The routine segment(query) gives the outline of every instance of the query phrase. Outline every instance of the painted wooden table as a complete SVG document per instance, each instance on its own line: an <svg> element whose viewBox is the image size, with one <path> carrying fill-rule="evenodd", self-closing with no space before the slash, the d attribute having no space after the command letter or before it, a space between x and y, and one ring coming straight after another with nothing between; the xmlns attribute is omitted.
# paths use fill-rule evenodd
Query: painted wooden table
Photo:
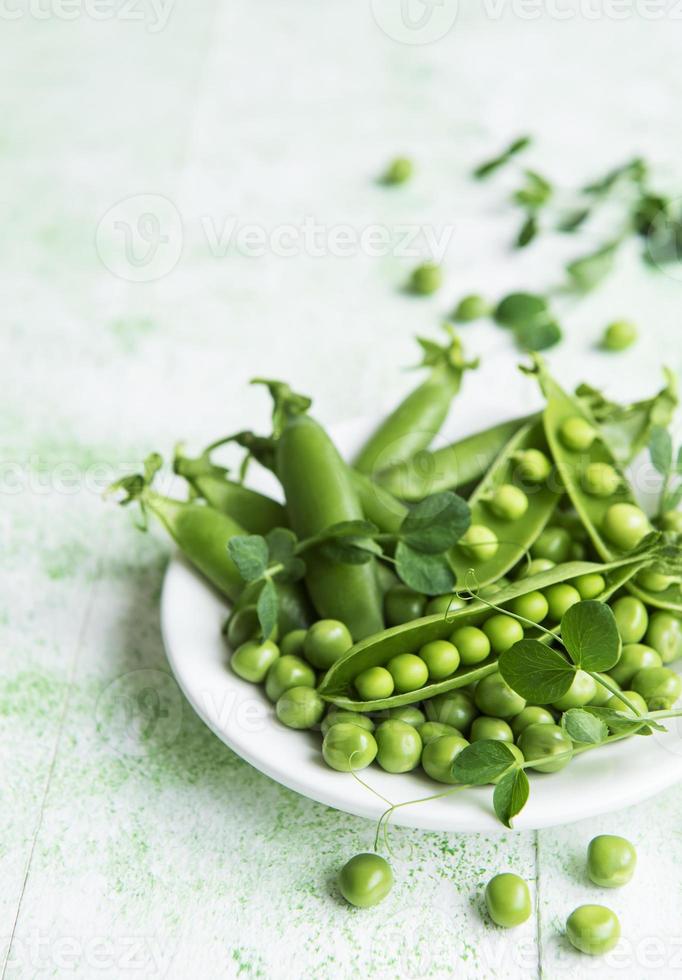
<svg viewBox="0 0 682 980"><path fill-rule="evenodd" d="M682 974L682 786L627 812L537 834L463 835L394 831L396 887L383 906L364 912L347 909L333 884L340 863L372 842L371 825L308 801L276 785L231 754L192 714L169 675L160 638L157 604L169 546L156 532L141 536L128 516L100 499L104 487L154 448L169 454L180 436L192 447L246 423L267 426L267 399L245 384L255 374L285 378L314 396L324 422L384 411L413 381L398 368L415 362L414 333L431 333L460 295L477 289L493 298L514 287L543 288L577 246L553 239L514 256L507 249L518 219L505 203L509 178L481 188L469 180L470 165L523 130L539 134L533 164L564 182L582 181L638 151L655 161L667 181L680 178L681 22L669 4L657 20L651 4L576 5L443 3L412 10L387 0L199 3L141 0L135 4L23 0L0 10L2 348L2 563L0 722L0 929L4 977L350 977L673 977ZM678 369L680 276L647 271L628 250L607 286L562 316L568 339L551 357L568 383L586 377L627 398L653 389L663 361ZM603 897L585 880L583 858L588 840L599 831L627 834L641 855L636 884L607 898L622 919L625 940L606 962L581 958L562 939L562 923L574 905ZM482 916L481 890L490 874L509 868L528 878L536 895L536 915L520 930L502 934ZM484 359L479 378L493 390L519 357L502 331L479 324L466 330L467 348ZM440 251L447 281L438 297L415 301L400 292L409 269L432 250ZM640 323L643 339L633 351L612 360L593 349L604 323L625 314ZM403 151L414 157L418 175L399 193L380 188L374 179L388 158ZM516 413L523 390L513 381L501 396ZM476 427L463 402L461 430ZM136 697L150 687L159 701Z"/></svg>

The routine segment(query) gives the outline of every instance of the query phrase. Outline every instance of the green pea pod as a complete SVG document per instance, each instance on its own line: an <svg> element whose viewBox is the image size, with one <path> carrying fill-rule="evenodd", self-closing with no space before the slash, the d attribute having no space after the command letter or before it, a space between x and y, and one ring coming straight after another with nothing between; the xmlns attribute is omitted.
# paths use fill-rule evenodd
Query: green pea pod
<svg viewBox="0 0 682 980"><path fill-rule="evenodd" d="M293 394L287 386L277 382L260 382L267 384L275 400L276 471L284 490L291 527L301 540L313 537L336 523L362 519L363 514L346 465L325 430L305 412L310 403ZM383 629L381 602L373 560L360 564L342 564L329 560L318 550L312 550L305 555L307 569L306 584L313 603L320 617L341 620L347 625L354 639L360 639Z"/></svg>
<svg viewBox="0 0 682 980"><path fill-rule="evenodd" d="M429 377L408 395L374 432L357 455L352 465L361 472L373 475L383 469L409 459L429 445L440 429L448 414L452 400L459 391L463 375L466 370L477 366L477 361L467 362L464 358L459 337L450 329L450 343L444 347L430 341L419 339L424 352L423 366L432 368Z"/></svg>
<svg viewBox="0 0 682 980"><path fill-rule="evenodd" d="M436 640L449 638L454 629L468 625L478 625L491 615L490 605L479 600L472 600L467 606L445 615L439 614L425 617L389 629L355 644L348 653L328 670L318 690L324 699L341 708L359 712L377 711L427 700L445 692L466 686L497 670L497 660L492 657L475 667L458 671L450 678L412 691L373 701L360 701L354 693L353 681L361 672L371 667L385 666L395 654L410 652L417 653L424 644ZM608 598L622 582L621 576L628 567L632 574L651 563L656 551L652 548L652 552L604 564L589 562L572 562L559 565L537 575L518 580L494 594L495 605L505 608L506 604L519 596L560 583L568 582L583 575L596 573L605 577L608 584L603 597Z"/></svg>
<svg viewBox="0 0 682 980"><path fill-rule="evenodd" d="M264 495L230 479L226 469L211 462L207 452L195 459L187 458L180 450L176 450L174 461L174 471L188 481L196 495L206 500L209 505L230 517L243 527L248 533L265 535L275 527L286 527L288 522L285 508L279 503Z"/></svg>
<svg viewBox="0 0 682 980"><path fill-rule="evenodd" d="M537 358L532 372L537 375L547 400L544 416L545 432L558 470L567 492L587 531L598 554L607 562L627 553L607 541L601 530L607 512L612 505L622 503L638 506L633 490L608 445L602 438L596 438L587 449L573 450L561 438L562 427L568 420L577 418L595 427L594 420L581 401L565 392L547 372L541 359ZM595 463L606 464L616 470L620 478L619 486L607 496L597 496L586 492L582 482L587 466ZM647 591L630 581L627 589L651 606L682 613L682 591L678 583L674 583L665 590L657 593Z"/></svg>
<svg viewBox="0 0 682 980"><path fill-rule="evenodd" d="M377 484L367 476L349 467L348 469L351 481L357 494L365 518L377 526L380 531L389 534L397 534L403 521L409 512L407 507L403 503Z"/></svg>
<svg viewBox="0 0 682 980"><path fill-rule="evenodd" d="M503 422L434 451L422 450L411 458L377 473L374 478L382 488L399 498L408 501L417 501L432 493L466 486L480 480L515 433L540 415L534 415Z"/></svg>
<svg viewBox="0 0 682 980"><path fill-rule="evenodd" d="M461 544L456 545L448 555L459 584L467 584L467 576L473 576L472 581L479 587L496 581L520 561L545 527L553 514L563 493L560 482L553 480L531 486L520 482L517 475L517 455L527 450L538 450L547 455L548 449L540 421L528 424L516 432L507 443L469 500L472 525L483 526L493 533L497 541L497 549L492 557L485 559L472 558ZM527 497L527 509L523 515L514 519L503 519L495 514L487 501L496 488L505 484L511 484L523 490Z"/></svg>
<svg viewBox="0 0 682 980"><path fill-rule="evenodd" d="M677 383L674 374L664 367L665 386L651 398L624 405L607 400L600 391L586 384L579 385L575 393L590 415L594 418L605 441L620 464L627 465L647 446L653 425L668 428L678 403Z"/></svg>
<svg viewBox="0 0 682 980"><path fill-rule="evenodd" d="M109 492L123 491L126 496L120 501L123 506L138 501L145 521L147 513L152 513L160 522L185 556L217 589L234 602L243 590L243 580L236 566L228 554L227 544L232 536L244 534L244 529L228 516L210 507L195 501L179 501L165 496L153 490L151 484L155 474L161 466L161 458L155 454L146 459L144 473L122 478L109 488Z"/></svg>

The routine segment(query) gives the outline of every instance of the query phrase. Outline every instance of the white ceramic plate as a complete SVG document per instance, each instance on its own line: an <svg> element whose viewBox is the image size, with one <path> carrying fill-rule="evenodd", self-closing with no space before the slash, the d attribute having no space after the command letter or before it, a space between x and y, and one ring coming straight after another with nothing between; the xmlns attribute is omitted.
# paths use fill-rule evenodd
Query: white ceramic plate
<svg viewBox="0 0 682 980"><path fill-rule="evenodd" d="M280 724L262 689L238 678L228 667L229 652L220 631L230 606L179 556L169 564L162 595L161 616L164 641L170 665L189 702L205 723L234 751L260 771L296 792L332 807L376 820L387 806L351 775L330 770L321 759L319 734L291 730ZM622 808L646 799L682 779L682 723L674 720L666 734L638 737L584 754L557 774L531 774L531 794L528 804L515 822L516 829L532 829L565 823ZM393 822L431 830L486 831L502 829L492 810L492 789L486 788L458 791L450 796L397 810ZM374 766L362 771L362 779L393 804L408 801L447 789L419 772L393 776ZM334 432L343 448L357 441L365 426L358 424ZM501 416L492 409L490 419L478 419L481 427Z"/></svg>

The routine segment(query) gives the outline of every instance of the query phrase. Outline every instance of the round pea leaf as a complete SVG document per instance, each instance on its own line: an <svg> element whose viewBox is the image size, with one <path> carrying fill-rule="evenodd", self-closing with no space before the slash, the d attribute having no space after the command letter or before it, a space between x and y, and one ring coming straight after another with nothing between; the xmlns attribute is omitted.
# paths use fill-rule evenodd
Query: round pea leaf
<svg viewBox="0 0 682 980"><path fill-rule="evenodd" d="M573 708L563 713L561 725L573 742L588 744L600 744L608 737L608 728L604 721L596 715L581 708Z"/></svg>
<svg viewBox="0 0 682 980"><path fill-rule="evenodd" d="M470 509L466 501L450 490L430 495L412 507L402 523L399 532L400 538L413 549L432 554L444 552L454 545L463 535L469 527L471 519Z"/></svg>
<svg viewBox="0 0 682 980"><path fill-rule="evenodd" d="M607 604L596 600L587 600L575 604L564 614L561 624L562 641L575 665L587 671L603 672L613 668L619 659L622 643L613 612Z"/></svg>
<svg viewBox="0 0 682 980"><path fill-rule="evenodd" d="M517 693L531 703L540 705L554 702L564 695L570 687L576 670L561 653L536 640L530 639L523 639L514 644L510 649L500 655L498 663L500 673L508 685Z"/></svg>
<svg viewBox="0 0 682 980"><path fill-rule="evenodd" d="M497 740L483 740L472 743L458 754L453 763L452 772L454 778L459 782L470 785L482 785L490 783L504 774L516 761L515 757L505 743Z"/></svg>
<svg viewBox="0 0 682 980"><path fill-rule="evenodd" d="M528 778L522 768L516 768L502 777L496 785L493 795L493 803L496 814L503 824L508 827L512 827L512 820L524 807L529 797L530 787Z"/></svg>
<svg viewBox="0 0 682 980"><path fill-rule="evenodd" d="M231 538L228 543L228 551L231 558L237 567L242 578L247 583L259 579L264 573L267 567L269 554L268 544L261 535L239 535Z"/></svg>
<svg viewBox="0 0 682 980"><path fill-rule="evenodd" d="M411 588L426 595L439 595L451 592L455 584L455 576L445 556L440 554L428 554L413 549L405 541L398 541L395 553L396 571L403 582Z"/></svg>

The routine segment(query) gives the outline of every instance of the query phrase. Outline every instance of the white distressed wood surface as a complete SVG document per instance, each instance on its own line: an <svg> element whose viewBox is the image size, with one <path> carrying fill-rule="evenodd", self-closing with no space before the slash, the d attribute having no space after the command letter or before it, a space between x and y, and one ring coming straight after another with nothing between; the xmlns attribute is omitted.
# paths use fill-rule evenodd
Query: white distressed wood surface
<svg viewBox="0 0 682 980"><path fill-rule="evenodd" d="M680 14L668 3L661 19L648 19L652 4L557 5L575 16L560 20L549 5L460 3L454 26L440 39L421 45L399 43L376 24L395 25L397 2L159 2L130 8L52 3L30 7L27 1L0 10L2 373L2 598L0 602L0 933L7 978L45 977L492 978L669 978L682 974L682 787L625 812L544 833L490 836L394 832L396 888L380 908L349 911L333 886L341 862L372 843L373 827L282 790L232 755L192 714L169 680L159 633L157 599L169 546L158 533L144 537L99 495L110 478L133 468L151 448L169 453L180 436L197 448L208 438L267 420L266 398L245 384L253 374L282 377L315 396L318 414L325 422L386 410L413 380L399 369L415 361L414 333L431 333L461 294L477 289L494 298L513 287L543 288L578 246L564 240L509 254L518 216L503 204L509 179L478 187L467 178L471 165L523 130L540 137L529 162L564 181L583 181L638 151L654 161L672 187L680 178ZM680 369L680 276L647 271L629 250L607 286L563 316L568 339L550 358L568 383L584 376L621 396L638 396L657 384L662 361ZM408 299L399 290L416 257L339 254L339 225L358 235L375 224L401 236L405 227L452 229L443 291L429 300ZM602 900L622 916L624 942L607 960L593 961L571 951L562 937L563 920L576 904ZM590 837L601 831L626 834L637 846L641 863L634 884L607 896L584 880L584 853ZM530 879L537 895L537 915L517 932L501 933L482 916L482 889L490 875L509 868ZM466 327L467 346L484 357L478 380L494 390L519 358L505 334L491 326ZM127 725L115 708L133 694L142 668L162 693L170 710L145 742L136 716ZM625 314L640 323L643 340L630 353L611 359L592 349L606 321ZM401 191L382 190L373 180L389 158L402 151L415 158L417 177ZM271 234L320 225L323 240L284 256ZM269 243L260 257L243 254L249 242L225 241L230 226L261 226ZM145 260L146 234L168 236ZM518 386L509 381L508 413L518 412ZM455 428L473 429L463 398ZM133 237L126 258L123 221Z"/></svg>

